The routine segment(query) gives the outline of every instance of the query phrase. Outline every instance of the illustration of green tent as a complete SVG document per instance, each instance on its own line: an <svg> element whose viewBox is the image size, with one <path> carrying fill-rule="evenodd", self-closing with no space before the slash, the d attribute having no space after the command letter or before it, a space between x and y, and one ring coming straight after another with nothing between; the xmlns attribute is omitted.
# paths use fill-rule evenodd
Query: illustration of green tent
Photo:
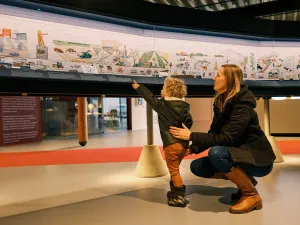
<svg viewBox="0 0 300 225"><path fill-rule="evenodd" d="M150 68L148 67L165 68L168 64L168 62L155 51L151 51L143 54L140 60L140 67L145 67Z"/></svg>

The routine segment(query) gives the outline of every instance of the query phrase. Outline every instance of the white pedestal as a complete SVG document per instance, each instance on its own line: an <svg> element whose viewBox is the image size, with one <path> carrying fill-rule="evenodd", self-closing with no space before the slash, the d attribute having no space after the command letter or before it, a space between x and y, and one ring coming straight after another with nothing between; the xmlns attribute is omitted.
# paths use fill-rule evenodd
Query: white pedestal
<svg viewBox="0 0 300 225"><path fill-rule="evenodd" d="M136 176L146 178L155 177L159 177L164 176L168 174L168 170L165 162L158 147L159 146L153 145L153 111L150 105L147 102L147 145L144 146L139 159L136 169Z"/></svg>
<svg viewBox="0 0 300 225"><path fill-rule="evenodd" d="M168 174L168 170L165 162L157 145L145 145L141 153L136 169L136 176L144 178L159 177L164 176Z"/></svg>
<svg viewBox="0 0 300 225"><path fill-rule="evenodd" d="M273 136L271 136L267 135L267 137L271 145L275 155L276 155L275 163L279 163L284 161L283 157L277 144Z"/></svg>

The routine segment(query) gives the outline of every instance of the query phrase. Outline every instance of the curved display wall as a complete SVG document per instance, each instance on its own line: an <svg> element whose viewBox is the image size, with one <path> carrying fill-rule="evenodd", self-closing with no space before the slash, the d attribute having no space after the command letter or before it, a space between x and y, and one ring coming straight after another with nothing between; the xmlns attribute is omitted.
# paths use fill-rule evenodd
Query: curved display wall
<svg viewBox="0 0 300 225"><path fill-rule="evenodd" d="M222 64L238 64L244 72L244 79L294 79L299 80L300 74L300 42L286 42L276 43L213 37L166 32L159 32L154 30L145 30L80 19L0 5L0 67L27 68L36 70L59 71L100 74L120 74L145 76L160 75L193 75L211 79Z"/></svg>

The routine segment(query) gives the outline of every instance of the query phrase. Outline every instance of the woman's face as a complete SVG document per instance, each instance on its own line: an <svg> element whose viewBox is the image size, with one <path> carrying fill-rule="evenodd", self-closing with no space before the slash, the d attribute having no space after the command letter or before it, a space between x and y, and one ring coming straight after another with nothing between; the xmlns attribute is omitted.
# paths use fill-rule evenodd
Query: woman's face
<svg viewBox="0 0 300 225"><path fill-rule="evenodd" d="M214 82L214 90L220 94L221 94L227 91L227 83L226 78L224 72L224 68L222 67L218 72L216 76L213 78Z"/></svg>

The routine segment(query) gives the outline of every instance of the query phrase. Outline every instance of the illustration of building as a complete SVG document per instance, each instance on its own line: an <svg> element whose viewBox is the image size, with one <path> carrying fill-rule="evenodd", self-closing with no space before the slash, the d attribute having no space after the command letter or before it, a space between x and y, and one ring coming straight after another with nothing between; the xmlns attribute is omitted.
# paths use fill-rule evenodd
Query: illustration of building
<svg viewBox="0 0 300 225"><path fill-rule="evenodd" d="M16 37L16 40L21 41L27 41L27 34L25 33L15 33Z"/></svg>
<svg viewBox="0 0 300 225"><path fill-rule="evenodd" d="M11 39L12 34L11 29L3 28L2 30L2 34L1 32L0 36L5 37L10 37Z"/></svg>

